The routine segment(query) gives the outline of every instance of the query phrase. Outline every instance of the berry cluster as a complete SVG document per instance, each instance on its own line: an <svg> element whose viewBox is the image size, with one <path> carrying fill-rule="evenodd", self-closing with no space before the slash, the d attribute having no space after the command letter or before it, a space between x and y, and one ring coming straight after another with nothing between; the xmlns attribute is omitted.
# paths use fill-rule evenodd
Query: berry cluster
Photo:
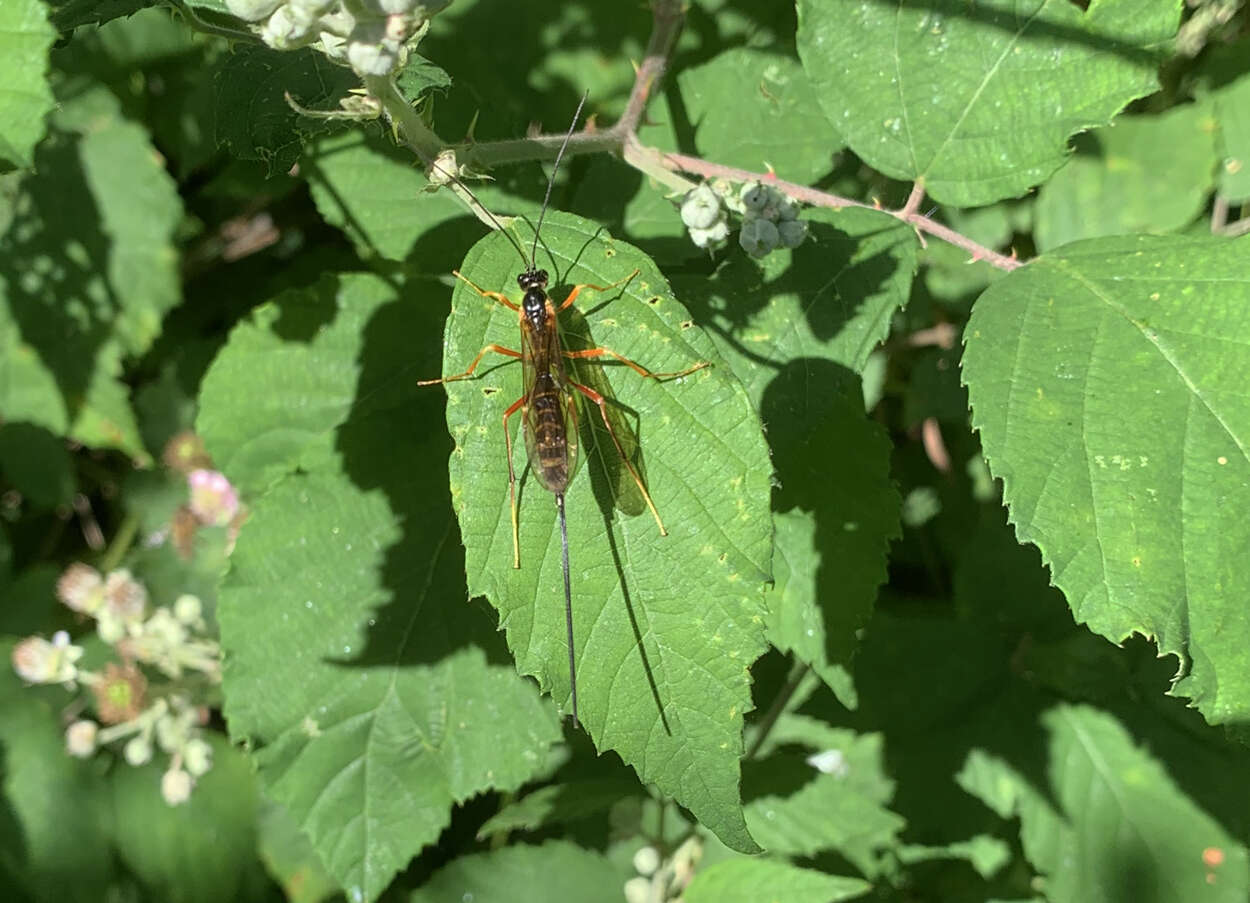
<svg viewBox="0 0 1250 903"><path fill-rule="evenodd" d="M420 0L226 0L226 6L232 14L250 24L265 44L277 50L287 50L314 45L332 59L345 63L361 76L387 76L402 66L408 44L423 33L429 17L447 5L451 0L424 2Z"/></svg>
<svg viewBox="0 0 1250 903"><path fill-rule="evenodd" d="M779 247L796 248L806 238L807 224L797 218L799 210L796 203L770 186L759 182L749 182L736 191L733 184L721 179L696 187L684 197L681 207L681 217L695 246L714 250L724 246L730 233L729 214L733 213L740 217L739 244L752 257L761 258Z"/></svg>

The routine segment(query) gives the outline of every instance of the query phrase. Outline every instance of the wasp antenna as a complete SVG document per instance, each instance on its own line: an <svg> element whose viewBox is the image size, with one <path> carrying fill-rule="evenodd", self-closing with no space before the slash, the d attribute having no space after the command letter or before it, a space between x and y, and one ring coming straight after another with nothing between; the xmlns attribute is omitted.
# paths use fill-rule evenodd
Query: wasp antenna
<svg viewBox="0 0 1250 903"><path fill-rule="evenodd" d="M428 164L449 182L453 183L470 198L480 211L486 214L497 231L505 235L521 257L523 263L529 266L529 261L519 241L503 224L481 201L459 176L444 167L436 160L431 160Z"/></svg>
<svg viewBox="0 0 1250 903"><path fill-rule="evenodd" d="M582 110L588 97L588 90L580 100L574 115L573 119L556 156L551 176L548 183L536 230L530 257L530 266L536 269L536 252L539 234L546 212L556 176L562 157L575 129Z"/></svg>

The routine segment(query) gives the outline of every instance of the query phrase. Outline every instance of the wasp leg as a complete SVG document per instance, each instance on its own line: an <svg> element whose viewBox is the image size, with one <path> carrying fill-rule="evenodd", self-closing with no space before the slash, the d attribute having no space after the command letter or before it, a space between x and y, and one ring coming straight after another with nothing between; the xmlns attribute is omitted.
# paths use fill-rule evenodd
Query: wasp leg
<svg viewBox="0 0 1250 903"><path fill-rule="evenodd" d="M603 292L625 285L636 277L640 271L636 269L623 278L615 282L605 286L590 284L583 284L575 285L557 310L561 311L572 305L582 290L587 289Z"/></svg>
<svg viewBox="0 0 1250 903"><path fill-rule="evenodd" d="M647 505L653 516L662 535L667 536L667 531L652 499L639 474L626 454L612 426L607 413L605 397L593 389L578 383L572 382L568 383L599 407L602 419L623 462L642 494Z"/></svg>
<svg viewBox="0 0 1250 903"><path fill-rule="evenodd" d="M508 418L522 407L528 399L528 395L523 395L505 411L502 418L505 435L507 454L509 478L510 504L514 551L514 568L520 569L519 542L519 521L515 487L515 477L512 459L512 443L508 425Z"/></svg>
<svg viewBox="0 0 1250 903"><path fill-rule="evenodd" d="M571 359L586 359L610 356L625 364L644 377L650 378L661 381L685 376L710 366L708 361L700 361L683 371L664 373L657 373L650 371L628 358L610 349L603 347L574 351L562 351L565 357Z"/></svg>
<svg viewBox="0 0 1250 903"><path fill-rule="evenodd" d="M453 271L453 275L468 285L480 295L487 298L494 300L514 311L519 311L519 306L511 301L501 293L482 289L458 271Z"/></svg>
<svg viewBox="0 0 1250 903"><path fill-rule="evenodd" d="M480 351L466 371L457 375L427 380L421 380L417 382L418 387L462 380L472 376L485 354L491 351L513 358L520 358L522 353L494 344L489 344Z"/></svg>

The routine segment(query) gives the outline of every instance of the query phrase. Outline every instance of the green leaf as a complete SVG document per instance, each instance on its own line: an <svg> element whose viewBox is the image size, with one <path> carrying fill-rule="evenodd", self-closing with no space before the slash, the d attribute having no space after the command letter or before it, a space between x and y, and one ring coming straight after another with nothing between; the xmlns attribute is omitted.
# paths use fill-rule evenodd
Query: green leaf
<svg viewBox="0 0 1250 903"><path fill-rule="evenodd" d="M849 730L831 728L800 716L788 715L778 722L774 744L801 743L811 754L798 756L789 751L777 751L745 773L754 779L744 784L751 790L767 790L770 781L785 781L785 790L765 792L751 799L745 809L751 834L769 853L808 858L819 852L836 851L867 876L879 873L881 851L895 846L906 822L886 807L893 794L893 783L884 772L883 738L879 735L859 735Z"/></svg>
<svg viewBox="0 0 1250 903"><path fill-rule="evenodd" d="M247 759L217 734L206 734L213 746L213 768L197 782L188 803L170 807L160 795L161 774L169 765L163 760L138 768L120 765L112 771L113 809L116 843L121 859L154 898L179 903L259 899L246 891L246 877L257 870L256 845L257 784Z"/></svg>
<svg viewBox="0 0 1250 903"><path fill-rule="evenodd" d="M553 296L559 301L573 283L609 284L639 274L611 292L588 292L579 299L595 316L565 315L564 330L580 346L602 344L656 372L677 371L705 359L714 365L683 379L657 384L621 367L578 366L573 373L619 401L610 408L634 455L670 534L662 537L600 424L597 408L580 404L585 464L566 492L581 720L600 749L614 748L644 779L681 803L731 847L753 851L739 805L738 778L743 713L751 707L748 667L763 650L762 585L767 578L772 532L766 508L771 470L758 419L741 387L675 299L649 257L569 214L549 213L542 237L554 258ZM521 367L492 359L476 379L447 383L447 422L457 445L451 459L451 486L466 548L470 593L486 595L498 609L519 669L566 703L569 686L559 531L553 499L527 471L519 425L514 466L519 476L520 569L514 569L505 441L499 420L505 407L522 395ZM487 343L518 344L518 315L459 283L446 329L444 373L458 373ZM493 233L468 254L462 271L484 289L515 293L521 260L503 236Z"/></svg>
<svg viewBox="0 0 1250 903"><path fill-rule="evenodd" d="M70 456L63 440L37 426L25 423L8 423L0 427L0 472L27 500L38 508L51 509L59 505L69 503L75 488L75 481Z"/></svg>
<svg viewBox="0 0 1250 903"><path fill-rule="evenodd" d="M1012 851L1008 844L999 838L986 835L978 835L969 840L953 842L939 846L905 845L897 852L901 862L910 865L917 863L956 859L967 861L981 877L989 879L1012 860Z"/></svg>
<svg viewBox="0 0 1250 903"><path fill-rule="evenodd" d="M433 875L427 883L408 897L409 903L443 903L450 900L469 901L476 903L545 903L557 899L591 903L618 903L622 898L622 883L616 870L608 860L600 854L562 841L552 841L540 846L515 846L488 853L460 857Z"/></svg>
<svg viewBox="0 0 1250 903"><path fill-rule="evenodd" d="M147 0L50 0L47 4L50 8L52 23L58 32L66 33L84 25L104 23L119 17L130 16L147 5Z"/></svg>
<svg viewBox="0 0 1250 903"><path fill-rule="evenodd" d="M3 794L0 805L0 873L8 888L42 901L98 901L100 888L108 886L114 872L111 850L106 833L105 788L92 764L72 758L66 753L57 707L38 699L36 691L22 685L10 667L0 668L0 773L3 777ZM3 647L4 662L10 661L11 643Z"/></svg>
<svg viewBox="0 0 1250 903"><path fill-rule="evenodd" d="M682 72L677 79L687 119L694 127L698 154L721 164L758 172L770 167L785 179L801 183L811 182L830 171L833 153L841 148L840 140L824 118L806 74L795 58L784 54L739 47L718 54L711 62Z"/></svg>
<svg viewBox="0 0 1250 903"><path fill-rule="evenodd" d="M404 260L425 233L443 223L468 214L467 207L448 191L426 192L427 180L412 156L380 138L371 138L357 130L317 140L309 156L306 175L319 211L326 221L344 230L362 255L377 256L392 260Z"/></svg>
<svg viewBox="0 0 1250 903"><path fill-rule="evenodd" d="M531 831L551 825L562 825L604 812L621 800L638 792L637 782L610 778L569 780L541 788L502 808L479 829L478 838L485 838L514 831Z"/></svg>
<svg viewBox="0 0 1250 903"><path fill-rule="evenodd" d="M871 210L809 210L810 239L794 251L777 251L757 263L736 255L711 278L682 277L676 285L697 315L710 323L712 338L763 414L781 488L773 500L776 528L775 589L767 596L769 642L809 663L849 705L855 704L844 673L857 645L855 633L868 619L884 569L888 541L897 533L899 498L889 476L889 445L880 427L866 418L857 375L875 346L886 337L892 315L906 302L914 265L914 234L891 217Z"/></svg>
<svg viewBox="0 0 1250 903"><path fill-rule="evenodd" d="M1250 75L1246 75L1213 93L1214 110L1219 129L1219 143L1222 161L1219 177L1220 193L1233 203L1243 203L1250 199Z"/></svg>
<svg viewBox="0 0 1250 903"><path fill-rule="evenodd" d="M180 299L179 284L172 234L182 216L180 200L144 130L122 118L112 95L102 89L84 89L57 111L51 137L39 146L36 169L21 181L16 215L0 242L0 353L7 364L0 378L0 413L9 421L26 421L93 447L118 447L139 461L147 459L121 375L123 356L145 352L158 334L163 314Z"/></svg>
<svg viewBox="0 0 1250 903"><path fill-rule="evenodd" d="M0 8L0 112L0 169L32 166L34 148L44 134L44 119L53 106L53 96L46 77L48 66L47 54L56 34L47 19L47 7L39 0L7 0Z"/></svg>
<svg viewBox="0 0 1250 903"><path fill-rule="evenodd" d="M1002 758L974 749L959 775L960 784L1004 817L1019 816L1024 852L1043 876L1047 899L1107 903L1148 895L1165 886L1167 900L1244 901L1250 886L1247 851L1179 788L1157 760L1138 745L1113 716L1086 706L1056 705L1042 716L1048 735L1046 755L1049 786L1040 787Z"/></svg>
<svg viewBox="0 0 1250 903"><path fill-rule="evenodd" d="M262 46L239 44L216 73L218 142L229 144L234 155L242 159L264 161L270 175L288 171L299 158L303 141L310 136L341 130L333 121L308 118L296 112L284 99L287 93L304 108L312 110L337 110L339 100L359 83L351 71L330 61L325 55L309 48L282 52Z"/></svg>
<svg viewBox="0 0 1250 903"><path fill-rule="evenodd" d="M1159 115L1118 117L1113 127L1096 130L1078 139L1076 155L1040 189L1036 206L1036 238L1039 248L1045 251L1078 239L1138 232L1166 232L1180 229L1200 214L1216 181L1215 124L1208 104L1188 104Z"/></svg>
<svg viewBox="0 0 1250 903"><path fill-rule="evenodd" d="M1177 654L1183 664L1173 692L1191 698L1211 722L1244 719L1250 711L1250 656L1243 638L1250 632L1250 618L1239 601L1250 594L1250 571L1244 562L1250 529L1241 513L1250 502L1250 409L1242 385L1250 368L1250 284L1244 264L1250 241L1138 237L1086 241L1038 259L993 285L976 304L966 333L963 373L989 465L1004 481L1004 493L1019 540L1036 544L1078 620L1117 643L1136 632L1157 639L1160 655Z"/></svg>
<svg viewBox="0 0 1250 903"><path fill-rule="evenodd" d="M922 180L931 198L958 206L976 206L1020 195L1052 174L1065 160L1070 135L1106 123L1130 101L1153 92L1158 84L1155 72L1166 43L1177 27L1180 5L1176 0L1102 0L1085 10L1065 0L992 0L969 7L959 0L943 0L918 6L866 3L855 0L799 0L798 52L828 118L857 156L886 175L903 180Z"/></svg>
<svg viewBox="0 0 1250 903"><path fill-rule="evenodd" d="M860 897L873 888L863 880L825 874L815 870L796 867L782 862L761 858L740 858L718 863L697 872L682 897L688 903L835 903Z"/></svg>
<svg viewBox="0 0 1250 903"><path fill-rule="evenodd" d="M284 808L262 797L258 826L258 852L270 875L281 884L289 903L318 903L335 895L339 888L322 866L308 838L300 830L295 821Z"/></svg>
<svg viewBox="0 0 1250 903"><path fill-rule="evenodd" d="M493 626L478 608L466 605L462 562L443 471L448 442L437 427L439 393L417 389L412 367L437 360L437 311L418 290L400 292L376 276L327 277L313 293L290 293L237 327L205 378L199 427L216 462L245 486L261 486L298 467L254 503L233 555L218 609L225 659L226 716L236 736L250 739L267 793L285 806L309 838L328 871L353 896L374 899L420 847L434 841L449 821L451 805L491 788L513 791L544 765L544 752L560 735L551 712L510 666L490 663L501 654Z"/></svg>
<svg viewBox="0 0 1250 903"><path fill-rule="evenodd" d="M414 102L424 94L433 89L440 89L445 93L452 83L449 75L440 67L416 53L410 53L407 60L396 76L397 86L405 97Z"/></svg>

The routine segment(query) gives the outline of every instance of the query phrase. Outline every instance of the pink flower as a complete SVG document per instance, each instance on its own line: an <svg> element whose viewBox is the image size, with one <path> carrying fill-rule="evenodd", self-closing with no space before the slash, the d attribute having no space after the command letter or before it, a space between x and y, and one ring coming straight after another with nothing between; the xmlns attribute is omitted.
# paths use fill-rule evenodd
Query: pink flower
<svg viewBox="0 0 1250 903"><path fill-rule="evenodd" d="M188 476L188 483L190 491L190 509L200 523L211 526L226 526L234 519L239 509L239 501L237 492L226 477L218 471L199 469L191 472Z"/></svg>

